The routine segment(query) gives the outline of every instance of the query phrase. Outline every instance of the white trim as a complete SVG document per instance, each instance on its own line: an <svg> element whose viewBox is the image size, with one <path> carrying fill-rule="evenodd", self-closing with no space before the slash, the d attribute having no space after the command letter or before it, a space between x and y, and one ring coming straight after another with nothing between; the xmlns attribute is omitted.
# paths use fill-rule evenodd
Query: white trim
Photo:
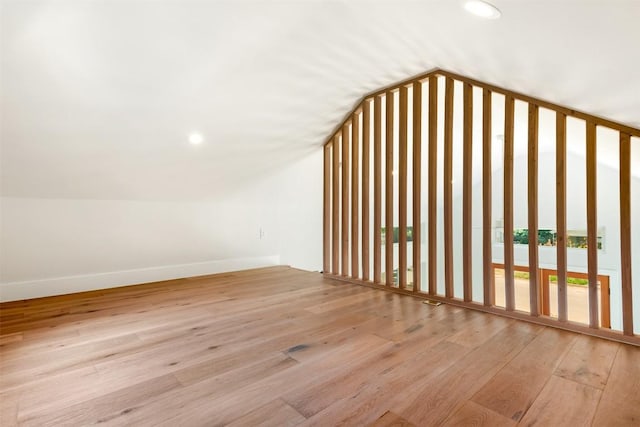
<svg viewBox="0 0 640 427"><path fill-rule="evenodd" d="M197 276L269 266L277 265L281 262L279 254L269 256L226 259L195 263L116 271L93 274L61 277L37 280L0 283L0 302L28 299L124 286L166 280Z"/></svg>

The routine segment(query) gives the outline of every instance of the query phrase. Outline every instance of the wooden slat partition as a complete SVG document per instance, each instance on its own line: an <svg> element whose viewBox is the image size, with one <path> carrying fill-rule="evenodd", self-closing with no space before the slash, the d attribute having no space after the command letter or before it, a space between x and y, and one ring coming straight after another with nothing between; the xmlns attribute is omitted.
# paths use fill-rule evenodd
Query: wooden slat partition
<svg viewBox="0 0 640 427"><path fill-rule="evenodd" d="M407 139L408 127L408 90L406 86L401 86L399 94L399 184L398 197L399 205L398 209L399 239L399 287L403 289L406 288L407 282L407 164L408 158L407 147L408 143Z"/></svg>
<svg viewBox="0 0 640 427"><path fill-rule="evenodd" d="M370 106L371 104L369 100L364 100L362 107L362 232L362 279L368 281L370 277L370 180L370 149L371 145L370 132L370 127L371 123L370 118L371 111Z"/></svg>
<svg viewBox="0 0 640 427"><path fill-rule="evenodd" d="M625 335L632 336L634 331L633 318L633 299L631 247L631 151L630 134L620 133L620 210L621 266L622 302L623 332Z"/></svg>
<svg viewBox="0 0 640 427"><path fill-rule="evenodd" d="M448 298L454 298L453 271L453 200L452 194L453 190L453 166L452 162L453 140L453 124L454 82L452 78L448 77L445 80L444 128L444 165L443 169L444 175L443 179L444 209L443 215L444 225L444 274L445 296Z"/></svg>
<svg viewBox="0 0 640 427"><path fill-rule="evenodd" d="M374 227L373 231L374 241L374 255L373 259L374 271L374 283L381 284L381 201L382 195L381 188L382 170L381 166L382 158L381 142L382 104L381 97L377 96L374 99Z"/></svg>
<svg viewBox="0 0 640 427"><path fill-rule="evenodd" d="M330 250L331 246L330 242L331 236L330 222L331 196L331 145L326 145L323 149L324 158L323 159L323 239L323 272L327 272L330 270L331 258Z"/></svg>
<svg viewBox="0 0 640 427"><path fill-rule="evenodd" d="M349 124L346 122L342 129L342 159L341 163L342 171L342 223L341 232L342 236L341 255L341 272L342 276L349 276L349 224L350 220L349 209L350 190L349 181L350 176L349 171L349 157L350 151Z"/></svg>
<svg viewBox="0 0 640 427"><path fill-rule="evenodd" d="M436 70L426 75L437 74L451 77L456 80L479 87L488 89L495 93L511 96L521 101L558 112L561 112L569 116L592 122L598 125L603 126L638 137L640 137L640 129L590 114L585 113L574 109L565 107L543 100L520 93L483 82L454 73L442 70ZM424 78L427 76L420 76L417 78Z"/></svg>
<svg viewBox="0 0 640 427"><path fill-rule="evenodd" d="M586 176L587 198L587 246L589 293L589 327L594 328L599 328L598 307L598 261L597 246L598 242L596 189L597 185L596 174L597 170L596 147L596 125L592 122L586 122Z"/></svg>
<svg viewBox="0 0 640 427"><path fill-rule="evenodd" d="M389 90L395 90L403 85L407 85L427 80L434 76L452 77L454 80L469 83L474 86L489 89L494 93L512 97L516 99L558 112L562 112L566 115L586 120L594 121L598 125L607 127L633 136L640 137L640 129L627 125L563 106L497 86L483 82L452 72L436 68L430 71L417 75L380 89L378 89L364 95L355 105L354 110L359 107L363 99L384 95ZM351 113L349 113L340 124L338 124L330 134L332 135L340 131L342 127L350 118ZM330 142L331 138L328 138L325 144Z"/></svg>
<svg viewBox="0 0 640 427"><path fill-rule="evenodd" d="M473 87L469 84L465 82L463 93L463 198L463 210L462 215L463 227L463 241L462 245L463 253L462 261L463 277L463 297L465 302L472 302L472 258L473 254L472 243L472 160L473 144L472 140L473 122Z"/></svg>
<svg viewBox="0 0 640 427"><path fill-rule="evenodd" d="M556 113L556 205L557 261L558 321L565 322L568 320L567 277L567 239L566 196L566 115L560 112Z"/></svg>
<svg viewBox="0 0 640 427"><path fill-rule="evenodd" d="M412 136L413 144L413 201L412 205L413 209L413 240L412 244L413 252L413 291L418 293L421 289L421 207L421 190L422 128L422 82L413 82L413 132Z"/></svg>
<svg viewBox="0 0 640 427"><path fill-rule="evenodd" d="M388 91L385 98L386 103L385 142L386 149L385 154L386 165L385 170L386 175L385 190L385 235L386 239L385 246L385 281L387 286L393 286L393 233L394 207L393 203L394 197L393 187L394 147L393 133L394 121L394 92Z"/></svg>
<svg viewBox="0 0 640 427"><path fill-rule="evenodd" d="M539 282L538 267L539 263L538 246L538 107L533 104L529 104L528 123L528 225L529 247L529 257L530 277L529 281L530 301L530 314L537 317L540 313Z"/></svg>
<svg viewBox="0 0 640 427"><path fill-rule="evenodd" d="M504 243L505 285L505 307L507 311L515 311L515 305L514 258L513 237L514 222L513 215L513 172L514 150L514 98L509 95L505 97L505 120L504 143L504 217L503 221L504 235L503 239Z"/></svg>
<svg viewBox="0 0 640 427"><path fill-rule="evenodd" d="M323 269L329 277L547 325L640 345L640 337L634 333L631 230L631 154L632 136L640 136L640 130L441 70L436 70L369 94L342 122L325 146L323 193ZM597 125L618 131L620 148L620 182L621 282L598 273L597 169L596 134ZM545 199L538 199L547 189L538 187L538 167L539 110L542 106L556 113L555 163L558 299L558 320L550 318L549 280L556 270L540 264L538 236L538 211ZM567 117L582 119L586 123L587 241L587 273L569 272L567 256ZM504 127L504 157L499 160L504 169L503 194L505 294L505 308L495 307L493 212L492 174L495 161L492 123L503 118L494 116L492 101L497 93L505 96ZM527 103L527 188L528 266L515 266L514 237L514 184L516 155L515 140L515 100ZM582 326L568 319L567 277L588 277L589 325ZM482 88L482 182L473 183L473 89ZM462 159L462 258L453 249L453 165ZM515 311L515 270L531 272L529 284L530 313ZM453 144L454 131L455 85L462 82L462 151L458 155ZM438 80L444 83L444 137L443 170L438 170ZM472 239L472 214L473 191L482 191L482 243ZM444 224L444 295L437 294L438 266L438 216L442 214ZM622 309L622 332L612 331L610 327L618 328L619 314L609 312L609 285L613 291L621 291ZM408 202L412 203L413 251L407 254ZM462 300L454 296L454 272L462 271ZM482 276L472 276L472 257L480 255L482 251ZM423 83L428 83L428 114L423 115ZM428 264L427 289L421 289L421 268ZM482 282L482 301L473 301L473 289L477 290ZM427 213L423 217L421 209L422 190L427 198ZM413 120L409 123L409 90L413 95ZM394 242L394 215L398 215L398 241ZM409 164L409 128L412 134L412 160ZM428 188L422 188L422 173L427 174ZM407 268L410 255L413 259L411 279ZM428 251L422 255L421 240L425 238ZM438 204L438 189L444 192L442 205ZM382 118L382 102L386 102L386 113ZM373 250L373 265L369 265L369 253ZM428 226L424 237L421 229L424 222ZM394 259L394 247L397 243L398 260ZM393 127L398 113L397 135ZM386 133L382 134L383 119L386 124ZM423 128L427 130L425 142L422 137ZM382 246L385 250L385 260L381 259ZM398 170L394 170L396 154ZM384 158L386 174L382 174Z"/></svg>
<svg viewBox="0 0 640 427"><path fill-rule="evenodd" d="M360 147L359 138L360 133L359 124L359 113L355 112L352 116L352 137L351 144L352 146L351 165L352 185L351 194L351 277L360 277L359 264L359 220L360 216L359 207L359 173L360 175L359 160Z"/></svg>
<svg viewBox="0 0 640 427"><path fill-rule="evenodd" d="M339 167L340 141L337 135L333 138L332 147L332 155L333 159L332 168L332 272L335 276L339 274L339 246L340 242L339 235L340 196L339 177Z"/></svg>
<svg viewBox="0 0 640 427"><path fill-rule="evenodd" d="M492 232L492 156L492 94L490 90L484 88L483 93L483 207L483 297L485 306L491 306L495 305L494 284L494 276L492 256L492 242L493 244Z"/></svg>
<svg viewBox="0 0 640 427"><path fill-rule="evenodd" d="M437 217L437 123L438 77L435 75L429 78L429 110L428 131L429 135L428 146L428 244L428 260L429 270L428 291L430 295L436 295L437 290Z"/></svg>

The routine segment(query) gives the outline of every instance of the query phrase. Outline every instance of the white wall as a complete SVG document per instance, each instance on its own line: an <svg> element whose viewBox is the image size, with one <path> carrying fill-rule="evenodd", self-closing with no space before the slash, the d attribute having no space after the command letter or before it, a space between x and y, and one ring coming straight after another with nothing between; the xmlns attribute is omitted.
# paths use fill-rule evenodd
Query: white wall
<svg viewBox="0 0 640 427"><path fill-rule="evenodd" d="M317 149L277 173L266 176L224 198L211 201L146 201L65 199L2 198L0 208L0 297L3 301L29 298L249 268L283 263L315 271L321 268L322 192L322 149Z"/></svg>
<svg viewBox="0 0 640 427"><path fill-rule="evenodd" d="M279 244L278 251L281 263L310 271L322 271L322 237L323 225L322 221L323 203L323 149L318 149L296 162L292 163L280 173L277 177L279 187L277 205L277 230L279 234Z"/></svg>

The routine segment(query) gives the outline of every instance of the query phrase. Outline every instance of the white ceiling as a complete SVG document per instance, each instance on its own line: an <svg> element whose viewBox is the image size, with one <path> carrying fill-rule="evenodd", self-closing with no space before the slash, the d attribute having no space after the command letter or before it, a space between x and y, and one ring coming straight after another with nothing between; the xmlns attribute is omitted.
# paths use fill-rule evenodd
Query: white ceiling
<svg viewBox="0 0 640 427"><path fill-rule="evenodd" d="M504 15L499 21L484 21L464 13L458 0L424 1L331 1L309 0L288 1L94 0L49 1L3 0L1 23L1 158L3 196L60 198L201 200L218 197L319 148L337 123L364 93L437 67L635 126L640 126L640 0L494 0ZM199 146L189 146L186 135L194 129L204 134L205 142Z"/></svg>

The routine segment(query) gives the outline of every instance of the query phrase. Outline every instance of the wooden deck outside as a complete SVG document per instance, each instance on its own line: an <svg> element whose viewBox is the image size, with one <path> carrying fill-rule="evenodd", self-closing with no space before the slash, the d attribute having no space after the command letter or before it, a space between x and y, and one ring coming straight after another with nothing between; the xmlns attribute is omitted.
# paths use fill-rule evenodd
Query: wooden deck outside
<svg viewBox="0 0 640 427"><path fill-rule="evenodd" d="M419 299L331 280L320 275L284 267L277 267L5 304L1 304L0 425L165 425L302 426L361 425L490 425L619 426L640 424L640 348L447 305L431 306Z"/></svg>

